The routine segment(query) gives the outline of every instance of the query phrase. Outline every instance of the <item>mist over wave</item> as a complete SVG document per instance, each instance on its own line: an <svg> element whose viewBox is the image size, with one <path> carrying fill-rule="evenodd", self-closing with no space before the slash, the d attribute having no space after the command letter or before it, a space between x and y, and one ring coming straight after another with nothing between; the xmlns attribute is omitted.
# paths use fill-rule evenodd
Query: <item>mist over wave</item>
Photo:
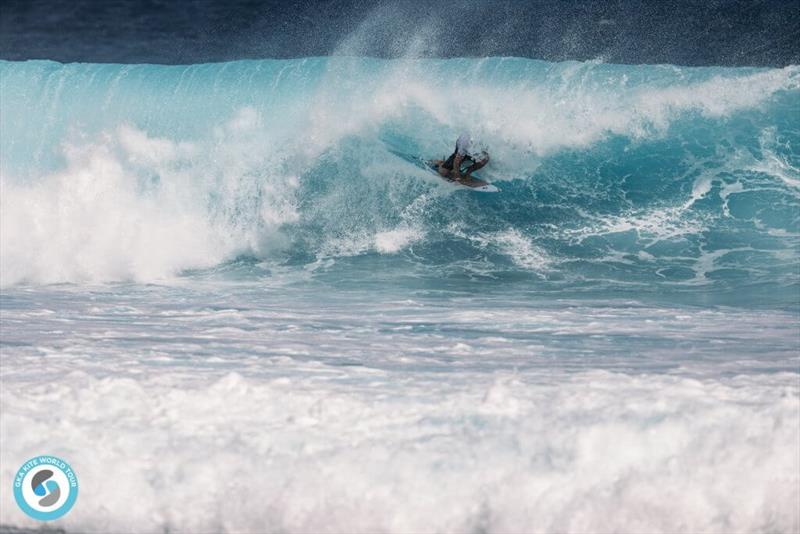
<svg viewBox="0 0 800 534"><path fill-rule="evenodd" d="M163 280L247 258L270 265L326 265L325 270L390 255L419 276L521 277L551 289L588 287L734 290L745 286L797 293L799 170L797 123L800 69L737 69L610 65L594 62L551 63L515 58L428 60L381 60L349 56L182 66L63 64L37 61L0 63L0 169L2 173L1 284ZM453 189L396 155L444 157L464 128L493 155L482 175L503 189L498 195L484 195Z"/></svg>

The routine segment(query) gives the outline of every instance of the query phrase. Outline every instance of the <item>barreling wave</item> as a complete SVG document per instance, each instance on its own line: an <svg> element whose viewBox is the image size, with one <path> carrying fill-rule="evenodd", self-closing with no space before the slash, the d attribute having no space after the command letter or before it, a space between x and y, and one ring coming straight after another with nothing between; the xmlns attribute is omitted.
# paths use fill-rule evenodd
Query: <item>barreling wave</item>
<svg viewBox="0 0 800 534"><path fill-rule="evenodd" d="M0 164L2 195L0 274L2 284L137 280L154 281L217 267L245 257L276 265L352 265L393 256L402 271L439 278L457 275L526 280L550 289L608 287L653 291L769 289L777 294L797 296L800 249L800 69L696 68L545 62L515 58L408 60L332 57L180 66L65 64L42 61L0 63ZM452 188L395 154L445 157L464 128L493 155L482 176L501 186L501 194L484 195Z"/></svg>

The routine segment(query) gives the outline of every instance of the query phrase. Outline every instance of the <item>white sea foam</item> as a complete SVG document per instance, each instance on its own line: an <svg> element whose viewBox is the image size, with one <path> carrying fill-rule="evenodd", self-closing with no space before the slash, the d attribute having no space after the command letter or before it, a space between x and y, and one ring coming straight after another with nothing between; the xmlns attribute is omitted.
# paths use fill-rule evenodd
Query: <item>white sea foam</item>
<svg viewBox="0 0 800 534"><path fill-rule="evenodd" d="M264 531L303 532L517 532L535 530L545 532L795 532L798 528L800 449L797 376L793 374L699 380L668 376L587 371L571 375L516 373L454 373L443 379L428 374L397 376L367 367L350 370L296 363L287 351L287 357L265 360L259 377L224 371L228 358L218 371L175 375L167 370L111 376L75 371L44 382L3 381L2 478L11 479L15 466L42 450L67 458L80 476L81 494L77 506L60 524L74 532L245 532ZM0 513L3 524L36 526L15 507L7 504Z"/></svg>
<svg viewBox="0 0 800 534"><path fill-rule="evenodd" d="M0 237L0 276L4 285L25 281L48 283L70 281L95 281L129 279L151 280L168 277L183 268L213 266L224 258L229 249L222 234L212 226L206 214L198 209L198 200L192 189L183 187L163 188L154 196L140 190L135 174L126 168L109 146L99 144L69 149L67 168L32 185L20 185L4 180L2 187ZM154 141L149 145L159 145L163 155L172 156L175 146L167 142ZM125 143L131 147L130 129L121 131ZM158 153L144 149L149 159L159 159ZM138 157L136 151L129 153L132 158Z"/></svg>
<svg viewBox="0 0 800 534"><path fill-rule="evenodd" d="M420 238L420 233L417 229L403 228L396 229L377 233L375 236L375 247L378 252L385 253L394 253L406 247L413 242Z"/></svg>
<svg viewBox="0 0 800 534"><path fill-rule="evenodd" d="M195 281L191 287L127 286L5 290L3 298L3 335L0 401L0 474L6 481L26 458L46 452L65 458L76 469L81 487L77 506L57 524L70 532L515 532L535 530L546 532L795 532L799 525L797 501L800 496L800 405L795 313L647 307L631 302L601 304L532 301L522 296L441 298L382 291L334 294L327 290L287 290L262 284L211 286ZM0 520L3 525L38 526L10 502L6 486Z"/></svg>
<svg viewBox="0 0 800 534"><path fill-rule="evenodd" d="M699 233L703 228L702 220L686 211L689 205L678 207L659 207L643 210L637 210L619 215L607 215L600 217L587 217L593 224L581 228L564 230L564 234L570 239L579 241L588 237L630 232L635 232L644 243L651 245L663 240L672 240Z"/></svg>
<svg viewBox="0 0 800 534"><path fill-rule="evenodd" d="M478 244L483 248L493 248L498 249L505 255L509 257L514 264L521 268L535 272L543 272L549 270L553 260L542 248L538 246L528 237L518 230L511 228L504 231L486 234L480 234L460 233L465 237Z"/></svg>
<svg viewBox="0 0 800 534"><path fill-rule="evenodd" d="M212 151L202 143L180 142L150 136L145 132L125 124L92 142L65 145L66 168L26 185L3 175L0 203L0 281L4 287L16 283L98 282L121 280L151 281L168 279L186 269L209 268L240 253L254 252L262 254L281 244L280 227L297 219L293 196L299 180L290 172L259 181L252 180L253 173L264 173L265 160L249 152L250 143L227 143ZM255 111L245 108L219 129L219 134L229 140L253 134ZM257 209L249 209L256 196L260 199Z"/></svg>
<svg viewBox="0 0 800 534"><path fill-rule="evenodd" d="M751 162L749 168L753 170L777 177L787 185L796 189L800 189L800 169L794 166L783 156L776 152L775 148L779 143L776 137L776 133L775 128L770 128L763 131L759 139L761 149L764 156L761 160ZM790 146L788 142L785 143Z"/></svg>

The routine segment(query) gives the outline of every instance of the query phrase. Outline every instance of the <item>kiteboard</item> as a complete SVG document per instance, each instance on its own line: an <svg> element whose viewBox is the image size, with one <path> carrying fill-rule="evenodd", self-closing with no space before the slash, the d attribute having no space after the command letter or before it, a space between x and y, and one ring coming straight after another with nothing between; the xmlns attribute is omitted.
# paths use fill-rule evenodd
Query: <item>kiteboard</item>
<svg viewBox="0 0 800 534"><path fill-rule="evenodd" d="M474 173L468 178L463 178L459 181L444 177L439 174L437 165L433 161L414 156L409 155L392 150L394 154L408 162L413 164L420 168L430 171L436 176L449 185L460 188L465 188L473 191L485 193L493 193L501 191L497 187L477 177Z"/></svg>

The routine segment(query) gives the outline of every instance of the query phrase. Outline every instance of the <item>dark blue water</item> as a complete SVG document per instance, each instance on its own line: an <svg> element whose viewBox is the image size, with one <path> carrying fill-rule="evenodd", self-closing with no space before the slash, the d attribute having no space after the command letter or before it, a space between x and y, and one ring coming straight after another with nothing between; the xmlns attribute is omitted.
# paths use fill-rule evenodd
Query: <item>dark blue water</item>
<svg viewBox="0 0 800 534"><path fill-rule="evenodd" d="M141 63L192 63L253 58L285 58L329 55L337 52L378 57L397 57L407 53L409 42L414 40L415 55L426 57L457 57L518 56L552 61L602 59L610 63L751 66L783 66L800 62L800 11L795 2L778 0L752 1L719 0L707 2L680 0L643 0L600 2L454 0L449 2L356 0L285 2L270 0L237 0L227 1L189 0L180 2L115 0L62 2L6 0L0 9L0 59L51 59L61 61Z"/></svg>

